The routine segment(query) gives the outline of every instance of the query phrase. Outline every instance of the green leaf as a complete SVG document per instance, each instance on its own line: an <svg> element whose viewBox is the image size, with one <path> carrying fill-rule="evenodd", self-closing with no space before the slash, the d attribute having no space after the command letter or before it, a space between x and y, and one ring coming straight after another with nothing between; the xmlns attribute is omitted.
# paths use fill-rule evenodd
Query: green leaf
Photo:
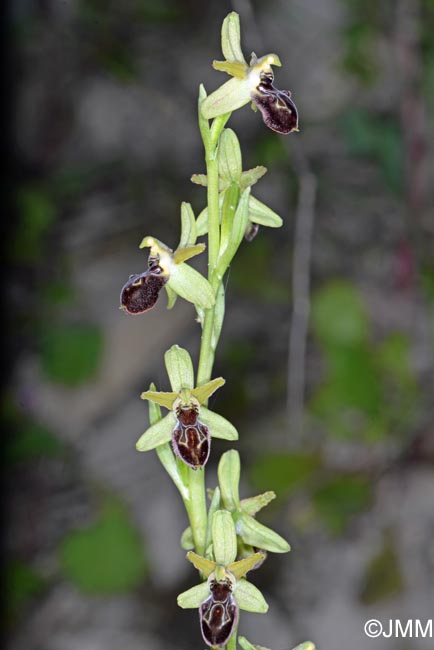
<svg viewBox="0 0 434 650"><path fill-rule="evenodd" d="M139 439L136 444L137 450L142 452L151 450L161 445L170 441L173 429L176 423L176 419L173 413L171 411L163 418L150 427L145 432Z"/></svg>
<svg viewBox="0 0 434 650"><path fill-rule="evenodd" d="M237 524L236 528L238 533L244 542L254 547L276 553L285 553L290 551L290 546L286 540L274 531L260 523L257 520L242 511L237 519Z"/></svg>
<svg viewBox="0 0 434 650"><path fill-rule="evenodd" d="M229 113L242 107L250 102L250 83L248 79L239 79L234 77L225 83L207 97L201 104L201 110L202 116L206 119L211 119L224 114Z"/></svg>
<svg viewBox="0 0 434 650"><path fill-rule="evenodd" d="M240 504L240 508L248 515L253 516L262 509L267 506L270 502L276 498L276 494L272 491L268 491L259 495L241 500Z"/></svg>
<svg viewBox="0 0 434 650"><path fill-rule="evenodd" d="M218 467L218 476L223 505L225 509L231 511L237 509L240 503L239 498L240 463L239 453L235 450L231 450L224 453L221 457Z"/></svg>
<svg viewBox="0 0 434 650"><path fill-rule="evenodd" d="M283 226L283 221L280 216L263 203L251 195L250 194L249 205L249 220L254 223L268 227L277 228Z"/></svg>
<svg viewBox="0 0 434 650"><path fill-rule="evenodd" d="M212 411L201 405L200 412L200 420L210 429L211 437L232 441L238 440L238 433L234 426L227 420L218 414Z"/></svg>
<svg viewBox="0 0 434 650"><path fill-rule="evenodd" d="M399 561L399 557L392 540L386 536L382 547L378 553L374 555L368 564L359 595L360 601L365 605L372 605L384 600L395 597L404 591L405 587L404 581Z"/></svg>
<svg viewBox="0 0 434 650"><path fill-rule="evenodd" d="M41 342L41 363L43 371L49 380L70 387L75 387L88 381L95 377L101 360L103 349L103 337L100 329L90 325L72 325L70 326L45 326Z"/></svg>
<svg viewBox="0 0 434 650"><path fill-rule="evenodd" d="M124 507L114 501L107 501L98 521L92 526L85 529L73 531L63 540L60 550L60 564L62 572L82 591L89 594L111 594L128 591L138 586L143 580L146 574L147 567L143 551L143 543L137 531L132 525Z"/></svg>
<svg viewBox="0 0 434 650"><path fill-rule="evenodd" d="M168 285L180 296L186 300L205 309L211 308L215 303L214 293L210 284L200 273L185 263L172 265L168 281Z"/></svg>
<svg viewBox="0 0 434 650"><path fill-rule="evenodd" d="M14 559L6 564L3 576L3 593L5 600L5 612L7 621L13 623L18 617L24 607L46 587L46 581L36 570L26 563L18 559Z"/></svg>
<svg viewBox="0 0 434 650"><path fill-rule="evenodd" d="M229 128L225 128L220 137L218 151L218 165L219 175L223 180L229 184L233 182L237 183L240 181L242 170L242 161L240 145L237 137L234 131Z"/></svg>
<svg viewBox="0 0 434 650"><path fill-rule="evenodd" d="M184 609L197 608L208 598L210 594L210 590L206 581L201 584L197 585L182 593L178 595L177 602L178 606Z"/></svg>
<svg viewBox="0 0 434 650"><path fill-rule="evenodd" d="M6 439L5 450L5 460L7 464L13 464L27 461L39 458L53 458L58 457L64 452L64 445L54 434L38 423L30 423L30 422L12 436Z"/></svg>
<svg viewBox="0 0 434 650"><path fill-rule="evenodd" d="M225 566L235 561L237 551L237 541L234 523L230 513L223 510L219 510L214 514L212 524L212 535L214 554L217 564Z"/></svg>
<svg viewBox="0 0 434 650"><path fill-rule="evenodd" d="M331 479L326 482L315 491L313 495L313 504L318 515L328 527L331 533L338 535L341 534L352 517L360 513L367 508L372 502L372 485L366 478L356 475L343 475Z"/></svg>
<svg viewBox="0 0 434 650"><path fill-rule="evenodd" d="M224 56L227 61L234 62L238 61L246 63L241 49L240 38L240 25L239 16L236 12L232 12L227 15L222 24L221 39L222 51Z"/></svg>
<svg viewBox="0 0 434 650"><path fill-rule="evenodd" d="M320 465L320 457L316 454L299 452L295 453L270 453L262 455L249 467L249 478L252 485L259 490L269 487L281 497L291 494L297 490L306 486L315 475Z"/></svg>
<svg viewBox="0 0 434 650"><path fill-rule="evenodd" d="M368 340L370 332L370 325L367 312L358 292L350 283L342 280L336 280L326 285L314 295L312 306L312 322L314 333L324 347L360 344Z"/></svg>
<svg viewBox="0 0 434 650"><path fill-rule="evenodd" d="M196 242L197 237L196 234L196 222L194 213L191 204L186 202L181 202L181 235L180 242L178 247L181 248L194 245Z"/></svg>
<svg viewBox="0 0 434 650"><path fill-rule="evenodd" d="M194 389L194 373L192 361L189 352L177 345L173 345L165 354L164 356L166 368L170 381L173 392L179 393L184 389Z"/></svg>
<svg viewBox="0 0 434 650"><path fill-rule="evenodd" d="M268 610L268 605L260 591L251 583L246 580L242 579L237 582L234 592L234 596L240 608L241 609L249 612L258 613L266 613Z"/></svg>

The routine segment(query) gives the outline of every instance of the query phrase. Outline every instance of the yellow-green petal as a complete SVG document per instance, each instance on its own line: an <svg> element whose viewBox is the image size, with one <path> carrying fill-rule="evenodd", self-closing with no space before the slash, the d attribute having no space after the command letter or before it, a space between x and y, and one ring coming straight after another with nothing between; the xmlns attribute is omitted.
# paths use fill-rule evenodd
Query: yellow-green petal
<svg viewBox="0 0 434 650"><path fill-rule="evenodd" d="M253 516L263 508L267 506L270 502L276 498L276 494L272 491L268 491L259 495L241 500L240 505L241 509L248 515Z"/></svg>
<svg viewBox="0 0 434 650"><path fill-rule="evenodd" d="M236 579L240 579L246 575L248 571L252 570L256 565L264 560L265 554L260 552L252 554L248 557L228 565L227 569L233 574Z"/></svg>
<svg viewBox="0 0 434 650"><path fill-rule="evenodd" d="M175 264L179 264L188 260L200 254L204 251L206 247L204 243L194 245L190 245L183 247L179 247L174 253L173 257Z"/></svg>
<svg viewBox="0 0 434 650"><path fill-rule="evenodd" d="M212 561L201 556L192 551L188 551L186 558L192 563L194 567L208 577L215 571L217 565L216 562Z"/></svg>
<svg viewBox="0 0 434 650"><path fill-rule="evenodd" d="M206 403L210 396L218 389L226 383L223 377L219 377L210 381L203 385L192 390L191 393L199 402L201 404Z"/></svg>
<svg viewBox="0 0 434 650"><path fill-rule="evenodd" d="M152 402L171 410L174 402L179 396L176 392L172 392L148 391L141 393L141 399L146 399Z"/></svg>

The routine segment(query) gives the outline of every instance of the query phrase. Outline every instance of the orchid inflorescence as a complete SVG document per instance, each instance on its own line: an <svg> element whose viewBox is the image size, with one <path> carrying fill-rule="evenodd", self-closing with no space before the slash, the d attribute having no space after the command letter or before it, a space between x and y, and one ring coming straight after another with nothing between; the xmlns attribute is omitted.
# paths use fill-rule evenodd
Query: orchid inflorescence
<svg viewBox="0 0 434 650"><path fill-rule="evenodd" d="M225 60L213 62L214 69L228 73L232 78L208 96L202 85L199 92L199 126L205 150L206 174L193 174L191 181L207 189L207 205L196 218L190 203L181 203L181 240L174 251L155 237L146 236L139 247L150 249L146 270L130 277L121 290L120 307L125 313L135 315L145 313L154 307L163 288L167 291L169 309L173 308L178 296L194 304L202 331L200 354L196 378L192 360L187 350L174 344L164 355L171 391L157 391L154 383L140 396L149 402L150 425L137 442L138 451L154 450L178 489L188 514L189 525L181 537L181 547L188 551L187 558L199 572L201 582L179 595L178 603L181 608L198 608L202 637L209 647L236 650L239 610L266 613L268 606L263 595L245 576L264 564L268 552L283 553L290 551L289 544L279 534L257 521L256 514L276 497L272 491L240 500L239 487L241 466L238 452L230 449L221 456L218 466L218 486L209 493L210 502L207 506L204 476L213 437L235 442L239 433L228 420L208 408L208 399L226 383L222 377L211 378L215 351L221 332L225 311L224 276L243 239L251 241L261 226L277 228L282 225L282 218L252 195L251 189L268 170L261 165L243 172L240 144L234 132L225 126L232 112L251 102L253 110L259 110L266 125L278 133L287 134L298 130L298 114L290 92L275 88L272 67L282 65L277 54L268 54L259 58L253 53L248 64L241 50L239 16L233 11L225 18L222 28L222 49ZM208 235L208 275L207 279L186 262L205 251L205 243L197 243L197 237ZM262 650L240 635L238 642L242 650ZM295 650L314 650L313 644L307 641ZM161 408L168 410L163 416Z"/></svg>

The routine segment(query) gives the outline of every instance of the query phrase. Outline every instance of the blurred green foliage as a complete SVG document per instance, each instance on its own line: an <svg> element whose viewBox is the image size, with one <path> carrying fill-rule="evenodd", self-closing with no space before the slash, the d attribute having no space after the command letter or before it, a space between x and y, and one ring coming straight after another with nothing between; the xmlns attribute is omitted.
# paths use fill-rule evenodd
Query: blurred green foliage
<svg viewBox="0 0 434 650"><path fill-rule="evenodd" d="M45 327L40 344L41 363L43 371L51 381L70 387L75 387L93 378L97 372L103 351L103 338L101 330L91 325L52 325Z"/></svg>
<svg viewBox="0 0 434 650"><path fill-rule="evenodd" d="M13 559L6 564L4 577L5 615L7 624L14 624L19 617L22 611L29 603L32 599L40 594L46 586L46 582L44 578L28 564L19 559Z"/></svg>
<svg viewBox="0 0 434 650"><path fill-rule="evenodd" d="M387 187L400 197L403 190L404 171L403 164L404 157L402 137L396 117L374 115L366 111L354 109L346 112L342 119L342 128L349 152L353 155L370 158L377 163Z"/></svg>
<svg viewBox="0 0 434 650"><path fill-rule="evenodd" d="M279 498L284 498L290 496L297 490L307 486L320 466L321 460L318 454L298 452L292 453L283 453L265 454L252 463L248 470L250 483L254 487L259 491L274 490Z"/></svg>
<svg viewBox="0 0 434 650"><path fill-rule="evenodd" d="M56 209L50 194L44 188L36 187L22 187L16 197L19 221L8 248L10 258L16 262L27 264L36 262L40 260L45 251L46 237L54 222Z"/></svg>
<svg viewBox="0 0 434 650"><path fill-rule="evenodd" d="M317 515L327 526L331 533L338 535L344 532L347 525L353 516L358 514L370 506L373 498L372 493L372 485L365 477L357 475L338 475L322 483L313 493L312 500L315 511Z"/></svg>
<svg viewBox="0 0 434 650"><path fill-rule="evenodd" d="M147 567L142 540L137 530L133 527L126 510L121 504L114 500L107 500L104 504L101 515L96 523L88 528L71 532L64 540L60 549L60 564L62 572L81 591L91 594L109 594L128 591L138 586L143 580L147 572Z"/></svg>
<svg viewBox="0 0 434 650"><path fill-rule="evenodd" d="M401 334L393 333L378 345L371 341L371 328L368 313L358 292L349 282L339 280L330 282L314 295L312 306L312 326L314 335L320 346L326 365L324 379L310 400L310 410L322 423L329 434L338 437L372 441L382 438L391 433L404 433L414 416L419 396L419 391L410 360L410 347L407 338Z"/></svg>
<svg viewBox="0 0 434 650"><path fill-rule="evenodd" d="M63 453L64 447L60 440L51 432L43 426L35 422L26 422L12 435L7 437L5 447L5 461L7 465L12 465L40 458L53 458L57 457Z"/></svg>
<svg viewBox="0 0 434 650"><path fill-rule="evenodd" d="M385 535L382 547L372 558L367 566L360 590L359 594L359 598L362 603L366 605L371 605L385 599L393 597L400 594L404 589L404 581L401 570L398 555L391 535Z"/></svg>

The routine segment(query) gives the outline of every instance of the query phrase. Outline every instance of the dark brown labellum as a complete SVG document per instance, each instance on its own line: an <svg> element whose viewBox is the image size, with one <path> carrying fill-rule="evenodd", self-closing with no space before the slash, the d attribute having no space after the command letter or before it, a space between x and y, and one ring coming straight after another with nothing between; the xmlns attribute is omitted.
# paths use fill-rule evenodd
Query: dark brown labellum
<svg viewBox="0 0 434 650"><path fill-rule="evenodd" d="M132 275L121 291L120 300L121 308L126 312L133 315L141 314L151 309L156 303L160 291L167 282L167 277L161 276L161 268L157 265L151 265L148 270L141 274Z"/></svg>
<svg viewBox="0 0 434 650"><path fill-rule="evenodd" d="M244 239L249 243L253 241L257 234L259 230L259 225L255 223L250 223L247 227L244 235Z"/></svg>
<svg viewBox="0 0 434 650"><path fill-rule="evenodd" d="M273 130L282 134L288 134L298 129L298 113L295 105L291 98L291 92L277 89L273 84L273 78L271 74L261 74L261 80L255 91L251 95L252 99L260 111L266 125Z"/></svg>
<svg viewBox="0 0 434 650"><path fill-rule="evenodd" d="M198 418L198 413L195 408L188 407L177 409L178 421L172 433L172 440L174 452L178 456L188 465L194 469L200 468L204 466L209 458L211 441L211 437L208 427L201 422Z"/></svg>
<svg viewBox="0 0 434 650"><path fill-rule="evenodd" d="M238 606L232 594L232 588L229 581L213 581L210 586L211 595L199 606L199 612L202 635L206 643L211 646L222 646L226 644L230 638L235 628L238 618Z"/></svg>

